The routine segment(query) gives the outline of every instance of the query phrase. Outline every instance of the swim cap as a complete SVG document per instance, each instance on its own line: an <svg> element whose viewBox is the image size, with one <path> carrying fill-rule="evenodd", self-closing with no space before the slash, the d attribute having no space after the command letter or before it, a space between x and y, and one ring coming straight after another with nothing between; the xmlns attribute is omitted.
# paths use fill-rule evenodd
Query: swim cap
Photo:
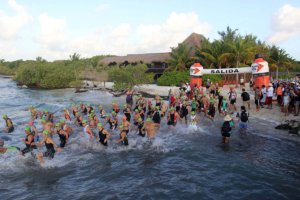
<svg viewBox="0 0 300 200"><path fill-rule="evenodd" d="M147 118L146 121L147 122L151 122L153 120L151 118Z"/></svg>
<svg viewBox="0 0 300 200"><path fill-rule="evenodd" d="M29 123L29 126L33 126L34 125L34 121L29 121L28 125Z"/></svg>
<svg viewBox="0 0 300 200"><path fill-rule="evenodd" d="M116 115L116 112L114 111L113 110L111 114L113 115Z"/></svg>
<svg viewBox="0 0 300 200"><path fill-rule="evenodd" d="M62 119L61 118L60 123L65 123L65 121L66 120Z"/></svg>
<svg viewBox="0 0 300 200"><path fill-rule="evenodd" d="M128 107L127 106L127 104L124 104L124 108Z"/></svg>
<svg viewBox="0 0 300 200"><path fill-rule="evenodd" d="M105 115L108 117L112 116L108 113Z"/></svg>
<svg viewBox="0 0 300 200"><path fill-rule="evenodd" d="M195 115L195 111L192 111L191 114L194 115Z"/></svg>
<svg viewBox="0 0 300 200"><path fill-rule="evenodd" d="M92 109L91 114L94 114L95 112L95 110L93 110Z"/></svg>
<svg viewBox="0 0 300 200"><path fill-rule="evenodd" d="M90 103L87 103L87 106L90 106Z"/></svg>
<svg viewBox="0 0 300 200"><path fill-rule="evenodd" d="M49 131L48 130L44 130L43 133L43 134L48 135L49 133Z"/></svg>
<svg viewBox="0 0 300 200"><path fill-rule="evenodd" d="M122 125L120 125L119 128L121 129L125 126Z"/></svg>
<svg viewBox="0 0 300 200"><path fill-rule="evenodd" d="M138 110L142 110L142 108L140 107L138 107Z"/></svg>
<svg viewBox="0 0 300 200"><path fill-rule="evenodd" d="M140 110L136 109L135 108L135 112L138 112Z"/></svg>
<svg viewBox="0 0 300 200"><path fill-rule="evenodd" d="M173 106L172 108L171 106L170 111L174 111L175 110Z"/></svg>
<svg viewBox="0 0 300 200"><path fill-rule="evenodd" d="M159 110L161 108L158 106L156 106L155 109Z"/></svg>
<svg viewBox="0 0 300 200"><path fill-rule="evenodd" d="M55 126L58 127L60 126L60 123L56 123Z"/></svg>
<svg viewBox="0 0 300 200"><path fill-rule="evenodd" d="M45 109L44 112L47 113L48 113L48 109Z"/></svg>
<svg viewBox="0 0 300 200"><path fill-rule="evenodd" d="M31 127L29 126L25 126L24 130L27 131L31 131Z"/></svg>
<svg viewBox="0 0 300 200"><path fill-rule="evenodd" d="M87 124L87 120L83 120L82 123L83 124Z"/></svg>
<svg viewBox="0 0 300 200"><path fill-rule="evenodd" d="M98 123L98 127L102 127L104 125L102 123Z"/></svg>
<svg viewBox="0 0 300 200"><path fill-rule="evenodd" d="M100 105L99 104L99 108L102 108L104 106Z"/></svg>
<svg viewBox="0 0 300 200"><path fill-rule="evenodd" d="M8 118L6 114L4 114L3 117L3 119L7 119Z"/></svg>
<svg viewBox="0 0 300 200"><path fill-rule="evenodd" d="M142 118L138 118L138 122L142 122Z"/></svg>
<svg viewBox="0 0 300 200"><path fill-rule="evenodd" d="M41 122L44 123L47 121L45 119L41 119Z"/></svg>

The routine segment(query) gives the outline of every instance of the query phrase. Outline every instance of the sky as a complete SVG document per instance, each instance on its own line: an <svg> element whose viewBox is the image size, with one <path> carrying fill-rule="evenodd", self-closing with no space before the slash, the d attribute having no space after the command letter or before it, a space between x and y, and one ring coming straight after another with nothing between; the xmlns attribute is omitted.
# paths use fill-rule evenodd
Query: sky
<svg viewBox="0 0 300 200"><path fill-rule="evenodd" d="M104 0L0 0L0 59L11 60L24 59L34 59L39 56L48 60L66 59L75 52L84 57L109 54L114 55L124 55L134 53L170 52L170 47L175 47L193 32L202 34L212 41L220 38L217 31L224 31L228 25L233 29L238 29L240 34L252 34L269 44L274 44L284 49L295 59L300 60L300 0L190 0Z"/></svg>

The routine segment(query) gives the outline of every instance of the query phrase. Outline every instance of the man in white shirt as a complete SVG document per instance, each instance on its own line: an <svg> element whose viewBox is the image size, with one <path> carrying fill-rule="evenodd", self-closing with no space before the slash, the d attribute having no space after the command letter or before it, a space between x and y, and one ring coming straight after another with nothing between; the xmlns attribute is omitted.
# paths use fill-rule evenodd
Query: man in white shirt
<svg viewBox="0 0 300 200"><path fill-rule="evenodd" d="M272 83L269 83L267 91L267 98L266 100L267 108L272 109L272 102L274 91L274 89Z"/></svg>

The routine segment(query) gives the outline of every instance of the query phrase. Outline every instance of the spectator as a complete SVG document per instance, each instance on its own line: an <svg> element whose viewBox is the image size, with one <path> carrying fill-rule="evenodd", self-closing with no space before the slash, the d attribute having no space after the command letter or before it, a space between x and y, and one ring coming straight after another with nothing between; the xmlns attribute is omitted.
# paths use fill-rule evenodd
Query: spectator
<svg viewBox="0 0 300 200"><path fill-rule="evenodd" d="M254 96L256 107L256 111L258 112L260 108L260 101L263 96L263 95L260 89L258 88L260 87L256 87L255 90L255 96Z"/></svg>
<svg viewBox="0 0 300 200"><path fill-rule="evenodd" d="M243 101L243 105L245 108L248 104L248 110L250 110L250 96L248 92L247 93L243 87L241 96Z"/></svg>
<svg viewBox="0 0 300 200"><path fill-rule="evenodd" d="M282 83L281 85L280 83L276 90L277 97L277 101L280 106L282 104L282 100L283 90Z"/></svg>
<svg viewBox="0 0 300 200"><path fill-rule="evenodd" d="M266 102L267 91L265 85L262 85L262 90L261 88L262 96L260 99L260 103L262 109L265 104Z"/></svg>
<svg viewBox="0 0 300 200"><path fill-rule="evenodd" d="M267 90L267 97L266 101L267 107L268 109L272 109L272 102L274 91L273 84L271 83L269 83L269 86Z"/></svg>
<svg viewBox="0 0 300 200"><path fill-rule="evenodd" d="M287 89L284 93L283 98L283 111L285 114L286 117L288 114L288 109L290 101L290 97L288 92Z"/></svg>

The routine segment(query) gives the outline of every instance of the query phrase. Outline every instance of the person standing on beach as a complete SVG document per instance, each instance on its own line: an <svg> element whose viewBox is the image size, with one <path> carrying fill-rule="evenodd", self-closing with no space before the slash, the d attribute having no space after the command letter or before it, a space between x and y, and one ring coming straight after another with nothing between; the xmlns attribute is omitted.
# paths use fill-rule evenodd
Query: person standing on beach
<svg viewBox="0 0 300 200"><path fill-rule="evenodd" d="M261 108L264 108L264 106L266 103L267 94L267 90L265 86L266 85L262 85L262 90L261 88L262 96L260 99L260 102Z"/></svg>
<svg viewBox="0 0 300 200"><path fill-rule="evenodd" d="M254 99L255 101L256 109L257 113L260 109L260 101L263 97L263 95L260 89L258 88L260 87L256 87L254 91L255 91Z"/></svg>
<svg viewBox="0 0 300 200"><path fill-rule="evenodd" d="M272 109L272 102L274 90L272 83L269 83L269 85L267 91L267 97L266 101L267 107L268 109Z"/></svg>
<svg viewBox="0 0 300 200"><path fill-rule="evenodd" d="M250 96L248 92L247 93L243 87L241 96L243 101L243 106L245 106L245 108L248 104L248 108L250 111Z"/></svg>
<svg viewBox="0 0 300 200"><path fill-rule="evenodd" d="M229 108L231 112L234 108L235 112L237 110L235 105L236 101L237 94L235 90L233 90L235 89L231 87L230 89L229 96L230 103Z"/></svg>

